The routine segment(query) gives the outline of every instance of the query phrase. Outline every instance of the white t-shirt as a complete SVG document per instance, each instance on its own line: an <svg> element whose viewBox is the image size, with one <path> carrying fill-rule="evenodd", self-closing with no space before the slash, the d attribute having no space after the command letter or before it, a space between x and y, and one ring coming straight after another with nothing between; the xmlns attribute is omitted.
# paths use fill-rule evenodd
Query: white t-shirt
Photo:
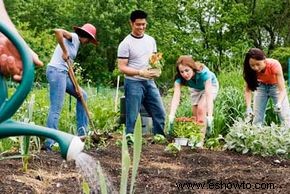
<svg viewBox="0 0 290 194"><path fill-rule="evenodd" d="M75 33L71 33L72 37L72 39L70 40L63 38L65 47L67 48L68 54L71 60L74 60L76 57L80 44L79 38L77 34ZM62 70L68 70L68 67L66 63L63 59L62 56L63 52L59 44L56 47L50 62L49 62L48 66L52 66Z"/></svg>
<svg viewBox="0 0 290 194"><path fill-rule="evenodd" d="M125 39L119 44L118 51L118 58L123 59L128 59L128 63L127 65L132 68L139 70L146 68L149 66L149 59L152 54L157 52L157 48L155 39L152 37L146 34L145 33L143 37L136 37L131 34L130 34L125 37ZM144 80L145 79L138 76L131 76L125 75L125 77L129 79L140 80L140 79Z"/></svg>

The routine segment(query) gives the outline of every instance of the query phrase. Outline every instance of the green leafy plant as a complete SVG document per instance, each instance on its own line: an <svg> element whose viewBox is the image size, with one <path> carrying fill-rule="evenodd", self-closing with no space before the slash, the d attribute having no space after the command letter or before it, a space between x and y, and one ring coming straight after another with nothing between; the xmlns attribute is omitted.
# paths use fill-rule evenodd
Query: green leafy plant
<svg viewBox="0 0 290 194"><path fill-rule="evenodd" d="M225 148L230 150L234 150L238 152L244 153L250 153L259 155L264 156L273 156L273 155L290 158L290 133L289 128L283 126L279 126L272 123L271 126L264 126L262 127L246 123L240 119L240 120L236 121L230 129L230 131L225 138Z"/></svg>
<svg viewBox="0 0 290 194"><path fill-rule="evenodd" d="M222 147L224 143L224 139L222 135L217 136L219 137L213 137L206 140L205 145L207 148L212 149L218 149Z"/></svg>
<svg viewBox="0 0 290 194"><path fill-rule="evenodd" d="M188 145L192 148L198 148L203 146L201 135L200 133L199 135L193 136L190 137L188 141Z"/></svg>
<svg viewBox="0 0 290 194"><path fill-rule="evenodd" d="M166 137L160 134L156 134L153 138L154 143L161 144L166 144L168 142L166 138L164 138Z"/></svg>
<svg viewBox="0 0 290 194"><path fill-rule="evenodd" d="M87 181L82 181L82 190L84 194L90 194L90 189L89 185Z"/></svg>
<svg viewBox="0 0 290 194"><path fill-rule="evenodd" d="M107 194L108 192L108 190L106 182L106 178L104 174L100 164L98 160L97 163L97 172L100 182L101 193L103 194Z"/></svg>
<svg viewBox="0 0 290 194"><path fill-rule="evenodd" d="M202 138L201 128L205 126L203 125L198 124L192 121L195 120L192 118L182 117L174 119L177 121L174 123L173 136L173 137L177 137L179 138L181 137L190 139L188 141L188 145L192 148L199 147L203 147Z"/></svg>
<svg viewBox="0 0 290 194"><path fill-rule="evenodd" d="M131 180L130 189L130 194L134 193L134 185L135 183L139 165L142 147L142 129L141 120L140 116L138 116L134 133L133 137L129 137L133 139L133 163ZM131 161L129 151L128 152L127 138L125 134L125 128L123 131L122 152L122 167L121 178L120 189L120 193L127 193L127 189L129 173Z"/></svg>
<svg viewBox="0 0 290 194"><path fill-rule="evenodd" d="M20 147L20 155L6 157L1 159L21 158L22 160L22 168L23 172L27 172L28 168L29 160L31 156L31 151L39 151L41 146L40 145L40 139L37 137L25 136L21 136L23 137L9 137L8 139L13 142L12 146L16 147ZM29 101L25 101L23 107L26 107L26 111L22 113L20 118L19 116L19 120L21 120L26 123L32 124L33 125L34 124L33 120L33 116L35 101L35 96L33 93Z"/></svg>
<svg viewBox="0 0 290 194"><path fill-rule="evenodd" d="M164 151L172 154L175 155L181 151L181 146L175 143L169 143L166 147Z"/></svg>
<svg viewBox="0 0 290 194"><path fill-rule="evenodd" d="M203 125L196 124L195 122L176 122L174 123L174 127L173 136L176 137L182 137L186 138L197 137L201 136L201 127L202 129Z"/></svg>
<svg viewBox="0 0 290 194"><path fill-rule="evenodd" d="M28 166L30 155L29 151L30 145L30 136L24 136L21 138L20 136L21 142L21 146L20 148L22 157L23 167L23 171L26 172L27 172L28 168ZM32 123L33 107L34 107L35 99L35 95L32 95L28 105L28 118L26 118L25 117L24 122L28 123Z"/></svg>
<svg viewBox="0 0 290 194"><path fill-rule="evenodd" d="M213 128L211 137L218 137L219 135L220 134L224 136L229 132L229 126L230 128L238 117L242 118L244 117L245 109L244 97L242 88L232 87L224 87L226 88L221 88L215 101L214 116L214 128Z"/></svg>
<svg viewBox="0 0 290 194"><path fill-rule="evenodd" d="M131 194L134 193L134 186L136 179L138 168L140 160L142 147L142 127L140 114L137 119L136 127L134 131L134 140L135 142L133 148L133 166L132 170L131 183L130 192Z"/></svg>

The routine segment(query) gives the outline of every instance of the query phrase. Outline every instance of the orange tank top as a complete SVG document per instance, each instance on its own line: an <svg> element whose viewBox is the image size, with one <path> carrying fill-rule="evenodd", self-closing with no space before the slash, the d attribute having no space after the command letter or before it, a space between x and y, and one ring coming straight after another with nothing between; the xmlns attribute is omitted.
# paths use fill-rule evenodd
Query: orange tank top
<svg viewBox="0 0 290 194"><path fill-rule="evenodd" d="M277 73L281 72L282 71L282 67L279 61L274 59L269 59L268 57L265 61L266 64L265 71L257 73L257 78L259 82L266 84L277 84L277 79L276 77Z"/></svg>

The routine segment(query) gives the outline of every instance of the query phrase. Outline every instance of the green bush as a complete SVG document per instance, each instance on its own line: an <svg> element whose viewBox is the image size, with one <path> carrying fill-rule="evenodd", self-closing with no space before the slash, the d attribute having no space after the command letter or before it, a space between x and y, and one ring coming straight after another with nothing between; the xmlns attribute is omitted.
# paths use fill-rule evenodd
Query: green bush
<svg viewBox="0 0 290 194"><path fill-rule="evenodd" d="M245 122L240 120L236 121L232 127L230 127L229 132L225 138L225 143L226 141L225 147L230 150L234 150L243 154L250 153L265 156L271 156L275 155L290 158L290 132L289 128L283 127L273 124L269 126L260 127L245 123Z"/></svg>
<svg viewBox="0 0 290 194"><path fill-rule="evenodd" d="M215 102L214 115L214 126L212 134L212 136L216 137L220 134L224 136L228 133L228 128L233 124L236 119L240 117L242 118L244 117L245 107L244 96L242 90L239 89L234 87L224 87L226 88L221 88L218 94L217 98Z"/></svg>
<svg viewBox="0 0 290 194"><path fill-rule="evenodd" d="M285 79L288 80L288 61L290 58L290 47L280 47L278 48L277 48L271 53L269 57L279 60L279 62L280 62L282 66Z"/></svg>

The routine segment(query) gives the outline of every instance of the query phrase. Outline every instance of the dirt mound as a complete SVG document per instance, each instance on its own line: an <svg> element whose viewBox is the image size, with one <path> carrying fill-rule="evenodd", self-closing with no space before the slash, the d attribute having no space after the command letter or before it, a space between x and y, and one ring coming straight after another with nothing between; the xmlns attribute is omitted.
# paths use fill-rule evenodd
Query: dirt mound
<svg viewBox="0 0 290 194"><path fill-rule="evenodd" d="M168 153L164 152L165 145L158 145L149 143L143 147L135 193L158 193L162 194L167 193L288 193L290 190L290 161L272 157L265 158L256 156L242 155L227 151L212 151L204 149L196 150L192 150L189 148L183 148L181 152L175 156ZM59 153L42 151L31 159L28 172L23 174L21 159L0 160L0 193L6 194L19 193L82 193L81 185L82 178L75 167L74 162L67 162L62 159ZM111 140L105 148L97 149L93 149L86 152L100 162L104 171L106 172L115 190L119 190L121 171L121 148L116 145L114 140Z"/></svg>

